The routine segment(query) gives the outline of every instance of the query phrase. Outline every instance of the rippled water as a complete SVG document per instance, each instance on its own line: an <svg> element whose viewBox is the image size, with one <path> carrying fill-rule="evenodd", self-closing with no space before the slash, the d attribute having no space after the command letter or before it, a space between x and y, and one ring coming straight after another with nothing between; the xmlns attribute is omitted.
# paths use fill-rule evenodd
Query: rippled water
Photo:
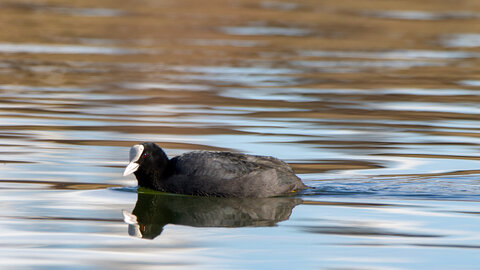
<svg viewBox="0 0 480 270"><path fill-rule="evenodd" d="M285 2L244 0L232 1L143 1L139 2L99 1L6 1L0 2L0 144L0 229L0 266L6 269L96 269L156 269L160 266L185 268L406 269L476 269L480 261L479 229L480 173L480 8L475 1L308 1ZM226 150L279 157L289 163L310 188L298 196L257 200L201 198L163 194L137 188L134 177L121 177L130 146L140 141L156 141L171 156L195 149Z"/></svg>

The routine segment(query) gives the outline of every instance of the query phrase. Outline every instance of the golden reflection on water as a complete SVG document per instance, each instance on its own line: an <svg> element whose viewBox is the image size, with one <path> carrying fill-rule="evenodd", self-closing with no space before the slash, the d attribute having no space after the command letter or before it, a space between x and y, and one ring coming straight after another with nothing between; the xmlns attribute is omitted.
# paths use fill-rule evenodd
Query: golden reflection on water
<svg viewBox="0 0 480 270"><path fill-rule="evenodd" d="M470 251L476 249L478 216L480 129L480 7L475 0L453 1L331 1L301 0L292 2L243 0L235 1L114 1L8 0L0 3L0 151L0 200L6 206L0 212L1 244L15 249L0 249L6 267L23 262L22 267L78 264L91 268L102 258L106 266L175 265L227 266L234 262L251 269L248 258L275 267L320 265L328 268L455 268L459 265L478 265ZM312 189L301 195L303 203L295 207L289 220L274 221L277 227L245 229L192 228L169 224L156 242L147 244L128 238L120 210L132 210L136 194L127 188L136 184L132 178L120 178L131 145L140 141L157 141L171 156L190 150L227 150L276 156L287 161ZM51 256L61 251L65 261ZM252 251L252 238L259 245ZM229 254L247 254L235 259ZM23 254L35 254L27 259Z"/></svg>

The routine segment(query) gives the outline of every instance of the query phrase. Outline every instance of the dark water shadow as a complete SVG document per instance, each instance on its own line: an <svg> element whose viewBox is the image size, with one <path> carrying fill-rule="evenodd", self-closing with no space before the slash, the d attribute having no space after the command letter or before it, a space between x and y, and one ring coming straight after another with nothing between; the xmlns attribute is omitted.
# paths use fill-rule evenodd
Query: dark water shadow
<svg viewBox="0 0 480 270"><path fill-rule="evenodd" d="M444 235L434 234L405 232L390 230L388 229L362 225L363 226L355 225L350 226L346 225L340 225L336 226L298 226L303 230L310 233L321 234L341 235L352 236L377 237L383 237L424 238L433 238L444 237Z"/></svg>
<svg viewBox="0 0 480 270"><path fill-rule="evenodd" d="M193 196L186 196L157 193L138 193L137 201L135 207L132 212L123 211L125 222L129 224L128 231L131 236L135 236L147 239L153 239L162 233L164 226L168 224L185 225L195 227L252 227L275 226L278 222L288 220L294 207L302 203L302 199L293 197L259 198L220 198Z"/></svg>

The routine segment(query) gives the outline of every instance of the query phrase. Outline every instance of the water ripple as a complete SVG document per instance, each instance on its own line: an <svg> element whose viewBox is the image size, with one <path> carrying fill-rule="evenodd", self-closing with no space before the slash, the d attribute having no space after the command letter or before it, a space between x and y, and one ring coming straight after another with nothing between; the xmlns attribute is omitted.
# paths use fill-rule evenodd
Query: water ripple
<svg viewBox="0 0 480 270"><path fill-rule="evenodd" d="M58 45L42 44L14 43L0 43L0 53L13 54L25 53L34 54L89 54L112 55L139 54L147 52L139 49L133 49L114 47L100 47L90 46L70 45L60 44Z"/></svg>

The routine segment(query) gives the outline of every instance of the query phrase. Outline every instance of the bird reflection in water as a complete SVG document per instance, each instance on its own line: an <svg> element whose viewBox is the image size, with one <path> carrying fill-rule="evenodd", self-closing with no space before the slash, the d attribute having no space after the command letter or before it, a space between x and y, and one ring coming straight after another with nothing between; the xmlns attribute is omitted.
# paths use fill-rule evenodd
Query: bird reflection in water
<svg viewBox="0 0 480 270"><path fill-rule="evenodd" d="M288 220L295 206L302 203L302 199L291 197L253 198L225 198L211 197L189 196L167 194L157 193L159 194L143 193L139 192L135 207L131 213L123 209L124 220L128 225L128 232L132 236L148 239L153 239L162 233L164 226L168 224L186 225L196 227L251 227L272 226L281 221Z"/></svg>

